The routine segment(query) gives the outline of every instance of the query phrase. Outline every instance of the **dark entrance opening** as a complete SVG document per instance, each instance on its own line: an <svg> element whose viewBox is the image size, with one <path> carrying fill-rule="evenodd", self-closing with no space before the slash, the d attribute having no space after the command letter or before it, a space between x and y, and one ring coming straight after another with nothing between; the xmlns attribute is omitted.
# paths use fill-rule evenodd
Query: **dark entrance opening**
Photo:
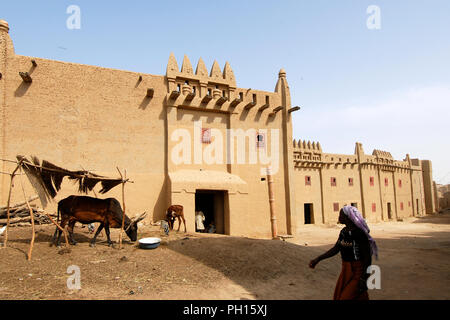
<svg viewBox="0 0 450 320"><path fill-rule="evenodd" d="M205 229L202 231L197 229L197 220L196 223L196 231L201 232L217 233L222 234L227 234L226 224L228 220L228 213L225 209L227 206L226 202L227 198L226 196L226 191L202 190L196 190L195 199L195 212L202 211L205 218L203 224Z"/></svg>
<svg viewBox="0 0 450 320"><path fill-rule="evenodd" d="M357 203L351 203L351 207L352 206L356 208L358 208Z"/></svg>
<svg viewBox="0 0 450 320"><path fill-rule="evenodd" d="M311 203L305 203L304 206L304 223L307 224L312 224L314 223L313 208L313 204Z"/></svg>
<svg viewBox="0 0 450 320"><path fill-rule="evenodd" d="M388 218L390 221L392 218L392 214L391 203L388 202L387 204L387 208Z"/></svg>
<svg viewBox="0 0 450 320"><path fill-rule="evenodd" d="M416 199L416 205L417 211L417 215L420 215L419 208L419 199Z"/></svg>

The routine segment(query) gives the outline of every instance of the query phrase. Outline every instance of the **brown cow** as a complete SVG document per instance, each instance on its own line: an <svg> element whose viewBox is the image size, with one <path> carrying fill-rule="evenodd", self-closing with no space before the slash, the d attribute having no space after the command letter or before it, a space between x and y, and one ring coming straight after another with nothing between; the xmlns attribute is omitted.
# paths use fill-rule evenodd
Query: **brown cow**
<svg viewBox="0 0 450 320"><path fill-rule="evenodd" d="M68 224L69 239L72 244L77 244L73 238L73 229L76 222L84 224L89 224L95 222L101 222L91 242L91 246L95 245L96 238L103 228L105 228L108 244L112 245L113 243L110 238L110 228L121 228L122 224L123 211L118 200L114 198L101 199L84 196L76 196L72 195L58 202L58 220L61 213L61 227L63 228ZM137 223L145 217L145 212L136 219L131 219L125 214L124 229L131 241L137 241ZM57 228L53 237L54 243L58 232L58 238L55 244L59 246L62 231Z"/></svg>
<svg viewBox="0 0 450 320"><path fill-rule="evenodd" d="M180 231L181 221L182 220L184 224L185 231L186 233L186 225L183 210L183 206L181 205L171 205L167 210L166 216L166 220L169 224L170 229L173 230L174 223L176 218L178 218L179 225L177 231Z"/></svg>

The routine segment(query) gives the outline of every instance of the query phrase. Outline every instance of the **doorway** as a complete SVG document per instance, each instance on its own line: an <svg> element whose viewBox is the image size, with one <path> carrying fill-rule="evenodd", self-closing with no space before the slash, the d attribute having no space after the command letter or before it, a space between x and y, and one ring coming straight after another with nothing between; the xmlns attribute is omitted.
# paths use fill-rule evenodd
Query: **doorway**
<svg viewBox="0 0 450 320"><path fill-rule="evenodd" d="M314 223L313 208L313 204L311 203L305 203L304 206L304 223L307 224L312 224Z"/></svg>
<svg viewBox="0 0 450 320"><path fill-rule="evenodd" d="M387 203L387 207L388 219L391 220L392 218L392 214L391 203L389 202Z"/></svg>
<svg viewBox="0 0 450 320"><path fill-rule="evenodd" d="M351 203L351 206L357 208L358 208L358 207L357 203Z"/></svg>
<svg viewBox="0 0 450 320"><path fill-rule="evenodd" d="M227 191L203 190L196 190L195 199L195 212L202 211L205 218L203 222L205 230L197 230L197 222L196 225L196 231L199 232L226 234L227 228L226 227L228 219L228 213L226 209L227 205L226 203L227 197L226 198Z"/></svg>

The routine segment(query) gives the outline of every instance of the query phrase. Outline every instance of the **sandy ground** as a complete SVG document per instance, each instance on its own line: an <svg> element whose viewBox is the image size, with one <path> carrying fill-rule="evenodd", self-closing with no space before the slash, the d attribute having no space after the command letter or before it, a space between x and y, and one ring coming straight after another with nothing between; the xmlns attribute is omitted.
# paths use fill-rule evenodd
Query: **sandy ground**
<svg viewBox="0 0 450 320"><path fill-rule="evenodd" d="M89 239L93 236L87 233L87 228L75 227L75 237L79 244L71 247L71 253L64 253L48 243L54 230L53 226L38 226L32 261L26 261L31 228L18 227L10 229L8 248L0 248L0 299L239 299L330 299L341 267L340 255L321 262L313 271L307 265L311 259L324 252L335 243L341 226L322 226L308 225L302 227L296 237L285 241L278 241L193 233L173 232L166 238L156 226L140 228L139 237L156 236L163 238L159 248L152 250L142 250L127 241L122 249L108 247L103 236L95 248L89 247ZM372 261L381 269L381 289L368 291L371 299L450 299L450 211L441 214L418 218L411 218L402 222L384 222L369 225L379 248L379 260ZM80 268L81 290L70 290L67 286L67 268L73 264ZM114 240L118 240L118 230L114 230L111 235Z"/></svg>

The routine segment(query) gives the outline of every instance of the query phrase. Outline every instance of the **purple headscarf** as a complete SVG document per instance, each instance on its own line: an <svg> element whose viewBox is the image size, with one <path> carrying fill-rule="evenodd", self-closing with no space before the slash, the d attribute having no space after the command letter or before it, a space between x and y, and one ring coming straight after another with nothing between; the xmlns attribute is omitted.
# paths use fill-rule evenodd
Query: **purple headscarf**
<svg viewBox="0 0 450 320"><path fill-rule="evenodd" d="M361 214L356 207L350 206L344 206L343 209L344 214L360 229L365 233L369 241L371 249L371 254L375 256L378 261L378 249L375 241L370 235L370 230L364 219Z"/></svg>

